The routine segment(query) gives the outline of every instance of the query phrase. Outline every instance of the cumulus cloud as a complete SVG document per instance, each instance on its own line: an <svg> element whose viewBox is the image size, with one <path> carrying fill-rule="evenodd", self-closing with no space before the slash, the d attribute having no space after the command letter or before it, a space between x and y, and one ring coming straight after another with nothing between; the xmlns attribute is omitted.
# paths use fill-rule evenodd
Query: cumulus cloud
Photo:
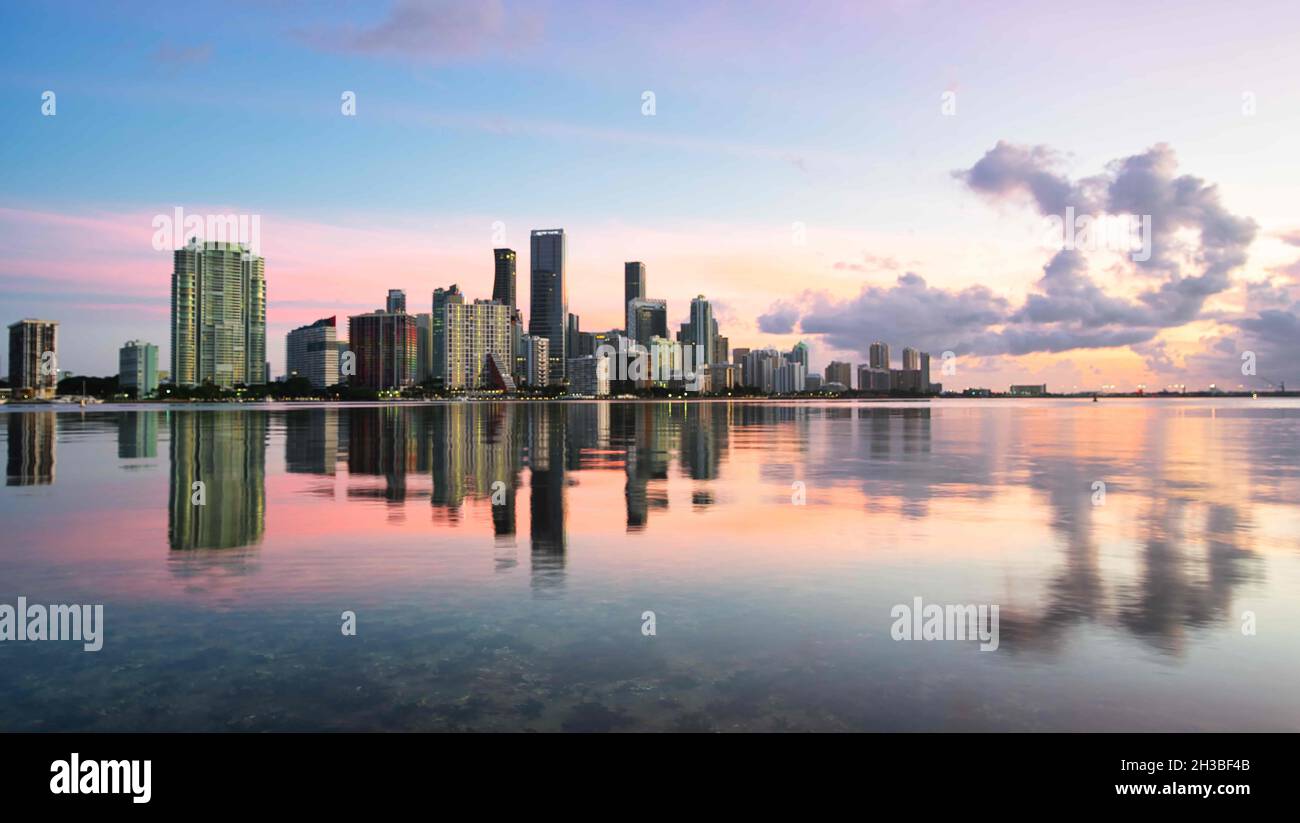
<svg viewBox="0 0 1300 823"><path fill-rule="evenodd" d="M1156 339L1161 332L1201 318L1206 300L1232 286L1231 274L1243 265L1258 229L1253 220L1228 211L1216 186L1190 174L1179 174L1176 153L1165 143L1110 162L1100 174L1074 179L1063 170L1065 155L1047 146L1019 146L1002 140L969 167L952 173L971 191L991 201L1029 204L1041 217L1065 217L1069 208L1077 215L1150 215L1150 258L1125 258L1117 270L1135 285L1124 295L1109 293L1091 276L1090 253L1070 248L1053 251L1033 289L1018 306L982 286L956 290L930 287L920 275L908 271L892 287L865 286L858 296L845 301L823 294L804 294L797 318L788 300L774 304L759 328L792 330L797 324L804 333L824 335L831 347L866 354L870 340L884 339L929 350L985 355L1019 355L1128 346L1162 369L1174 362ZM1269 301L1252 316L1219 321L1272 346L1293 344L1295 312L1278 306L1291 292L1265 283L1258 297ZM862 263L836 263L838 269L865 270L878 267L883 259L866 256Z"/></svg>
<svg viewBox="0 0 1300 823"><path fill-rule="evenodd" d="M758 318L758 324L760 332L775 334L787 334L793 332L800 316L801 311L798 305L782 300L774 303L769 310Z"/></svg>
<svg viewBox="0 0 1300 823"><path fill-rule="evenodd" d="M855 298L843 302L823 293L808 295L808 307L799 322L802 333L822 335L833 348L865 354L871 340L897 341L934 351L952 350L957 353L988 353L1002 349L996 335L988 328L1006 321L1010 308L1006 300L982 285L955 291L932 287L918 274L909 272L899 276L892 287L865 286Z"/></svg>

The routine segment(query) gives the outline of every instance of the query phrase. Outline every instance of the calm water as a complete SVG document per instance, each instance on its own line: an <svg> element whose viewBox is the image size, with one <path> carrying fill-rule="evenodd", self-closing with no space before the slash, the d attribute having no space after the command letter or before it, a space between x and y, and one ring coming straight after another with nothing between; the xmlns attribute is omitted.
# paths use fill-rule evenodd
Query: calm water
<svg viewBox="0 0 1300 823"><path fill-rule="evenodd" d="M927 404L603 403L0 411L8 470L0 501L0 603L104 603L105 648L89 654L74 642L0 642L0 730L653 730L1300 729L1300 402L1262 399L1162 401L939 401ZM985 653L970 641L895 642L890 609L918 597L939 604L1000 604L1000 649ZM341 634L342 611L357 613L357 636ZM191 505L193 482L205 483L206 506ZM655 635L642 635L643 612L655 612ZM1258 631L1242 634L1247 611Z"/></svg>

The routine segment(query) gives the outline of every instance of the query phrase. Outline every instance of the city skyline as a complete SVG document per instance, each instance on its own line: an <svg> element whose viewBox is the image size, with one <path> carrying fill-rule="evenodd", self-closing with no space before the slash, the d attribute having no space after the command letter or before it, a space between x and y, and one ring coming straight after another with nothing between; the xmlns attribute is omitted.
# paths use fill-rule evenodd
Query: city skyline
<svg viewBox="0 0 1300 823"><path fill-rule="evenodd" d="M275 339L324 315L372 310L374 278L413 294L460 281L468 294L492 294L492 276L480 264L484 247L526 252L525 235L533 226L564 225L574 239L567 279L572 310L588 328L619 328L623 265L643 260L668 299L671 329L688 319L690 294L706 293L733 344L783 349L806 339L816 364L865 360L865 347L876 338L963 358L952 387L1048 382L1056 386L1300 383L1300 368L1284 355L1300 343L1300 230L1288 204L1298 180L1277 136L1297 123L1300 95L1278 79L1295 72L1283 27L1260 33L1246 21L1206 4L1196 22L1101 5L1052 23L1131 44L1143 25L1171 28L1186 36L1176 61L1188 80L1177 91L1146 77L1152 60L1134 47L1098 66L1090 49L1034 47L1009 51L996 71L975 61L977 43L1028 33L1048 12L935 15L919 7L815 5L795 22L774 9L755 9L744 21L684 6L476 16L458 35L394 36L393 15L414 8L409 25L437 35L436 16L400 2L347 26L342 11L247 10L248 20L214 21L193 44L157 32L141 10L92 10L60 23L59 38L37 9L9 6L2 12L20 42L0 62L13 79L0 93L10 174L0 196L0 237L12 252L0 267L0 305L6 318L54 317L64 324L62 365L80 374L111 374L117 347L130 338L159 344L170 363L164 307L154 297L170 251L153 247L156 216L185 213L256 215L269 262L268 335ZM1071 208L1083 213L1149 214L1155 242L1145 265L1119 260L1107 251L1059 255L1041 242L1044 220ZM185 118L218 102L266 124L256 159L238 136ZM1031 69L1047 53L1069 74L1091 79L1067 96ZM257 175L187 175L186 191L161 169L252 165ZM753 72L702 76L721 51ZM791 52L790 28L824 44L816 54ZM77 139L92 126L102 138L94 158L77 151ZM928 39L923 60L901 59L901 43ZM1258 356L1258 381L1239 375L1240 355ZM258 88L257 94L187 92L195 86ZM1102 25L1107 8L1132 23L1123 33ZM305 65L313 81L283 79L285 65ZM1257 45L1245 56L1229 46L1235 32ZM268 346L273 375L284 373L280 346ZM44 90L57 95L57 114L41 113ZM494 46L502 37L519 36L519 49ZM1289 5L1271 11L1281 21L1298 15ZM355 112L341 112L341 96L355 95ZM637 52L631 66L607 57Z"/></svg>

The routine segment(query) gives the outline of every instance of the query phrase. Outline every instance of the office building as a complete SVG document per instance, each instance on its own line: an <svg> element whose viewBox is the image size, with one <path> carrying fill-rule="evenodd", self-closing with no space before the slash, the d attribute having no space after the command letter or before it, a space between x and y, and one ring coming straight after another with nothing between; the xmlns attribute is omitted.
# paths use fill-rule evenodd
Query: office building
<svg viewBox="0 0 1300 823"><path fill-rule="evenodd" d="M714 338L714 346L712 363L717 364L725 364L731 362L730 357L730 350L728 337L717 335Z"/></svg>
<svg viewBox="0 0 1300 823"><path fill-rule="evenodd" d="M494 282L492 299L509 307L512 311L517 308L516 295L517 272L516 265L516 251L506 248L494 249Z"/></svg>
<svg viewBox="0 0 1300 823"><path fill-rule="evenodd" d="M24 319L9 325L9 380L12 396L16 399L36 398L45 399L53 398L56 394L58 377L57 370L57 346L58 322L33 319Z"/></svg>
<svg viewBox="0 0 1300 823"><path fill-rule="evenodd" d="M158 385L158 350L156 345L137 340L133 340L125 343L119 350L119 387L133 393L135 398L140 399L150 397L156 392Z"/></svg>
<svg viewBox="0 0 1300 823"><path fill-rule="evenodd" d="M572 359L579 356L577 352L579 344L579 329L580 319L578 315L569 312L567 317L566 334L566 359Z"/></svg>
<svg viewBox="0 0 1300 823"><path fill-rule="evenodd" d="M421 313L414 315L417 334L417 350L416 383L423 384L433 378L433 315L429 313Z"/></svg>
<svg viewBox="0 0 1300 823"><path fill-rule="evenodd" d="M406 295L404 290L396 289L389 289L386 304L386 311L390 313L406 313Z"/></svg>
<svg viewBox="0 0 1300 823"><path fill-rule="evenodd" d="M332 386L339 382L339 347L337 337L336 316L320 319L311 324L297 328L289 332L286 339L286 376L291 378L296 376L305 378L314 386L320 388Z"/></svg>
<svg viewBox="0 0 1300 823"><path fill-rule="evenodd" d="M796 344L786 358L793 362L800 363L804 368L805 373L808 371L810 359L808 345L802 341Z"/></svg>
<svg viewBox="0 0 1300 823"><path fill-rule="evenodd" d="M212 384L225 387L266 383L266 287L264 258L253 254L245 244L218 242L201 242L192 238L188 245L174 252L171 301L171 379L178 385Z"/></svg>
<svg viewBox="0 0 1300 823"><path fill-rule="evenodd" d="M350 378L353 386L376 390L392 390L410 387L415 381L417 353L417 330L414 318L406 313L376 312L349 317L349 344L355 357L356 374Z"/></svg>
<svg viewBox="0 0 1300 823"><path fill-rule="evenodd" d="M691 300L689 327L686 332L687 338L682 342L690 345L704 356L693 358L692 362L699 362L710 363L713 359L715 325L713 319L711 305L704 295L699 295Z"/></svg>
<svg viewBox="0 0 1300 823"><path fill-rule="evenodd" d="M627 305L633 300L646 298L646 268L643 262L625 262L624 283L624 314L626 315ZM625 333L632 337L630 329L625 328Z"/></svg>
<svg viewBox="0 0 1300 823"><path fill-rule="evenodd" d="M530 277L530 304L529 335L547 337L550 362L549 377L553 384L563 384L565 377L566 329L568 311L565 274L567 253L564 229L536 230L531 232Z"/></svg>
<svg viewBox="0 0 1300 823"><path fill-rule="evenodd" d="M641 345L648 348L651 340L656 337L668 338L666 301L661 299L653 299L637 298L628 303L627 316L627 337Z"/></svg>

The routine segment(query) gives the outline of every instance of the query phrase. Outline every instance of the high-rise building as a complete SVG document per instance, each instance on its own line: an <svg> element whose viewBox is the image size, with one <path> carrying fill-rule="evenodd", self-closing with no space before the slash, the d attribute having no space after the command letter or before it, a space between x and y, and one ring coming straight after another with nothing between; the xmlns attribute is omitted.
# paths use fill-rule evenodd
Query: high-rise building
<svg viewBox="0 0 1300 823"><path fill-rule="evenodd" d="M374 390L389 390L407 387L415 382L417 351L417 330L414 318L408 314L376 311L372 313L349 317L349 345L355 357L356 374L351 377L353 385Z"/></svg>
<svg viewBox="0 0 1300 823"><path fill-rule="evenodd" d="M809 355L809 349L806 343L801 341L796 343L787 357L792 362L800 363L804 368L805 374L808 369L810 360Z"/></svg>
<svg viewBox="0 0 1300 823"><path fill-rule="evenodd" d="M643 262L625 262L624 283L624 312L626 316L627 306L633 300L646 298L646 268ZM626 335L631 336L631 329L624 329Z"/></svg>
<svg viewBox="0 0 1300 823"><path fill-rule="evenodd" d="M573 313L569 313L567 317L566 338L566 359L573 359L579 356L578 352L579 342L579 328L580 320L579 316Z"/></svg>
<svg viewBox="0 0 1300 823"><path fill-rule="evenodd" d="M567 365L569 376L568 394L587 397L601 397L608 396L610 392L610 370L611 358L605 355L589 355L570 359Z"/></svg>
<svg viewBox="0 0 1300 823"><path fill-rule="evenodd" d="M175 251L171 301L171 379L178 385L196 385L209 382L219 386L250 385L266 383L266 287L264 258L253 254L245 244L218 242L201 242L192 238L188 245Z"/></svg>
<svg viewBox="0 0 1300 823"><path fill-rule="evenodd" d="M9 381L14 398L54 398L57 387L57 322L34 319L24 319L9 325Z"/></svg>
<svg viewBox="0 0 1300 823"><path fill-rule="evenodd" d="M494 252L494 264L495 272L492 299L508 306L513 310L517 308L516 295L516 284L517 280L516 265L516 251L506 248L496 248Z"/></svg>
<svg viewBox="0 0 1300 823"><path fill-rule="evenodd" d="M436 386L442 386L447 370L447 347L445 309L446 305L463 304L464 296L460 291L456 283L447 288L438 288L432 293L431 346L431 361L430 372Z"/></svg>
<svg viewBox="0 0 1300 823"><path fill-rule="evenodd" d="M315 387L322 388L336 385L339 381L339 352L336 317L330 316L290 331L286 339L286 377L299 376L305 378Z"/></svg>
<svg viewBox="0 0 1300 823"><path fill-rule="evenodd" d="M651 299L639 298L629 302L627 312L627 337L648 348L653 337L668 338L666 301L661 299Z"/></svg>
<svg viewBox="0 0 1300 823"><path fill-rule="evenodd" d="M524 335L521 339L521 347L524 352L525 363L523 372L524 376L524 382L532 388L543 388L549 384L549 340L545 337L530 335Z"/></svg>
<svg viewBox="0 0 1300 823"><path fill-rule="evenodd" d="M717 335L714 339L714 346L712 363L717 364L724 364L730 362L730 350L728 337Z"/></svg>
<svg viewBox="0 0 1300 823"><path fill-rule="evenodd" d="M920 381L921 391L928 394L932 392L932 385L930 381L930 355L925 352L921 352L919 359Z"/></svg>
<svg viewBox="0 0 1300 823"><path fill-rule="evenodd" d="M406 313L406 295L404 290L398 289L389 289L386 304L386 311L390 313Z"/></svg>
<svg viewBox="0 0 1300 823"><path fill-rule="evenodd" d="M873 368L868 364L863 364L858 366L858 390L866 392L889 392L893 387L890 370Z"/></svg>
<svg viewBox="0 0 1300 823"><path fill-rule="evenodd" d="M489 358L508 376L513 358L510 323L512 311L508 305L492 300L476 300L472 303L452 303L445 307L447 349L444 385L450 390L468 390L492 388L495 375Z"/></svg>
<svg viewBox="0 0 1300 823"><path fill-rule="evenodd" d="M157 390L158 354L157 346L136 339L125 343L119 350L119 386L124 389L133 389L137 399L142 399L150 396Z"/></svg>
<svg viewBox="0 0 1300 823"><path fill-rule="evenodd" d="M417 353L416 382L421 384L431 379L433 375L433 330L431 313L420 313L414 315L417 332Z"/></svg>
<svg viewBox="0 0 1300 823"><path fill-rule="evenodd" d="M839 361L832 361L824 368L824 377L826 383L838 383L847 388L853 388L853 371L851 363Z"/></svg>
<svg viewBox="0 0 1300 823"><path fill-rule="evenodd" d="M869 368L876 370L888 370L890 367L890 346L886 343L877 341L870 344L869 351Z"/></svg>
<svg viewBox="0 0 1300 823"><path fill-rule="evenodd" d="M778 394L790 394L805 391L806 368L803 363L783 357L774 370L774 381L773 391Z"/></svg>
<svg viewBox="0 0 1300 823"><path fill-rule="evenodd" d="M704 353L703 362L712 363L714 351L713 338L714 325L711 305L705 296L701 294L691 300L689 328L687 332L687 339L683 341L693 347L695 351ZM692 362L700 362L700 358L696 355Z"/></svg>
<svg viewBox="0 0 1300 823"><path fill-rule="evenodd" d="M529 330L530 335L546 337L549 341L550 379L552 383L562 384L565 378L566 328L568 310L565 275L566 261L566 237L563 229L535 230L531 232L530 277L530 307Z"/></svg>
<svg viewBox="0 0 1300 823"><path fill-rule="evenodd" d="M904 347L902 354L902 366L903 370L912 371L920 371L920 352L912 347Z"/></svg>

